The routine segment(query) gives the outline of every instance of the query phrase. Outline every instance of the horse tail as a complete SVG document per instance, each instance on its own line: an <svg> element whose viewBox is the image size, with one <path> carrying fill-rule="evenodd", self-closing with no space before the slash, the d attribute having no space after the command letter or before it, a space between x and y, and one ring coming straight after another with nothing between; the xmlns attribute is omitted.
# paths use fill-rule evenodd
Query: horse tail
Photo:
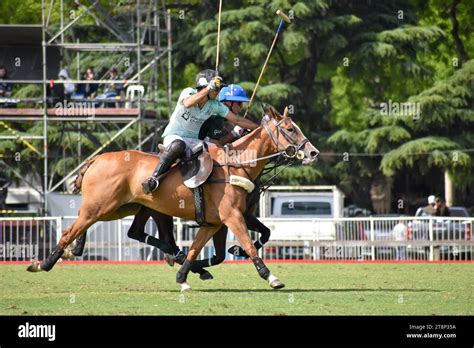
<svg viewBox="0 0 474 348"><path fill-rule="evenodd" d="M99 156L97 155L86 161L86 162L80 169L79 173L76 178L74 183L73 192L75 194L77 194L81 192L83 178L87 170L92 164L96 159Z"/></svg>

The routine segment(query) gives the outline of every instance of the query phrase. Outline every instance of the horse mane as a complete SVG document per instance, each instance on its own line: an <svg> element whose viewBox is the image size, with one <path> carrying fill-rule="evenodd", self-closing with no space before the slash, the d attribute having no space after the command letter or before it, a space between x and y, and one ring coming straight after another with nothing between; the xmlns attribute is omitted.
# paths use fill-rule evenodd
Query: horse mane
<svg viewBox="0 0 474 348"><path fill-rule="evenodd" d="M253 130L249 133L242 137L237 139L231 143L233 148L235 148L241 146L243 143L254 140L255 139L260 139L260 137L256 138L255 135L258 131L263 129L263 127L261 124L260 126Z"/></svg>

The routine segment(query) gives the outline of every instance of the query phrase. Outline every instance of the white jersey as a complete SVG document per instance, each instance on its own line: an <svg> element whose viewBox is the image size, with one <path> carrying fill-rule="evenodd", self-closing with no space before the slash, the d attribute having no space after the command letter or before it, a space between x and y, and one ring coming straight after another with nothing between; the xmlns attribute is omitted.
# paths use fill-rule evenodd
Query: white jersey
<svg viewBox="0 0 474 348"><path fill-rule="evenodd" d="M187 97L197 93L197 90L192 88L186 88L181 93L179 97L178 102L175 108L168 124L162 136L165 137L173 135L181 137L198 139L200 130L203 123L210 117L214 115L225 117L229 114L229 109L222 103L217 100L208 100L201 110L198 104L186 109L182 101Z"/></svg>

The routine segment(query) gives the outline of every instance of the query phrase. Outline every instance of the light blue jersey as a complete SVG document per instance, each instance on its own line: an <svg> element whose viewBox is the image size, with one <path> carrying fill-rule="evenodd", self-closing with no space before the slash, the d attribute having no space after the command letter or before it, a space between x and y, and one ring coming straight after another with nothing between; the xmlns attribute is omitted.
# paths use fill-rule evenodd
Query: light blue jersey
<svg viewBox="0 0 474 348"><path fill-rule="evenodd" d="M198 139L200 129L203 123L210 117L214 115L217 115L225 118L229 113L229 109L223 104L217 100L209 100L201 110L197 104L187 109L183 104L183 100L187 97L197 93L197 90L192 88L186 88L181 93L179 97L178 102L170 118L170 122L164 130L163 137L172 135L176 135L182 137Z"/></svg>

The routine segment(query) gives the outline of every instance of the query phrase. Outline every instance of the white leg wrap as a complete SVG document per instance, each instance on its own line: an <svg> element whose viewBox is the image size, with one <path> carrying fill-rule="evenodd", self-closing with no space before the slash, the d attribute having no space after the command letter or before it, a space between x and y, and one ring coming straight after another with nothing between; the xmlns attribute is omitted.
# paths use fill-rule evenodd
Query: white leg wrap
<svg viewBox="0 0 474 348"><path fill-rule="evenodd" d="M270 274L270 275L267 279L267 280L269 283L270 285L274 280L278 280L279 279L272 274Z"/></svg>
<svg viewBox="0 0 474 348"><path fill-rule="evenodd" d="M180 284L181 288L181 292L189 291L193 289L190 286L187 282L182 283Z"/></svg>

